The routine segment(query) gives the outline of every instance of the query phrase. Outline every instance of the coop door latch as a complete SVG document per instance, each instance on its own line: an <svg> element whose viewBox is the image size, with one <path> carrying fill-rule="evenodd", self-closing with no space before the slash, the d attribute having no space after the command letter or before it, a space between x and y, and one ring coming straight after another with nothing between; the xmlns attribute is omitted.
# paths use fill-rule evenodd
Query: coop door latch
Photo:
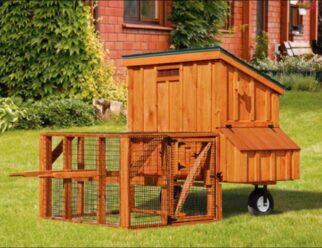
<svg viewBox="0 0 322 248"><path fill-rule="evenodd" d="M223 180L223 176L221 171L217 173L216 176L217 180L220 182L224 181Z"/></svg>

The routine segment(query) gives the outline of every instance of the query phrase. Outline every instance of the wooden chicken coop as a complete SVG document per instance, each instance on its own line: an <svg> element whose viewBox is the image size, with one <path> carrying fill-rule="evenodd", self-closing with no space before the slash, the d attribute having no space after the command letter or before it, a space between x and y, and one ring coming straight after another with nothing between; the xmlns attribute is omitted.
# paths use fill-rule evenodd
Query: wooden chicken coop
<svg viewBox="0 0 322 248"><path fill-rule="evenodd" d="M279 128L279 96L285 92L281 84L266 75L260 73L247 64L221 48L184 50L125 56L124 62L128 70L128 133L45 133L40 136L40 166L39 171L12 174L16 176L35 176L40 178L40 217L77 222L86 222L128 228L134 228L219 220L222 216L221 182L229 182L254 184L255 188L248 198L248 210L254 214L268 214L273 210L274 200L266 186L282 180L293 180L299 178L299 156L300 148Z"/></svg>
<svg viewBox="0 0 322 248"><path fill-rule="evenodd" d="M299 178L300 148L279 128L279 96L284 93L284 88L279 82L260 72L235 56L220 47L202 49L194 49L124 56L124 62L128 70L128 131L185 132L218 132L220 137L218 165L223 182L248 183L256 185L255 191L251 195L249 199L249 208L251 212L260 214L270 212L273 207L273 200L266 186L281 180L293 180ZM264 185L263 189L257 185ZM257 205L261 205L260 210Z"/></svg>

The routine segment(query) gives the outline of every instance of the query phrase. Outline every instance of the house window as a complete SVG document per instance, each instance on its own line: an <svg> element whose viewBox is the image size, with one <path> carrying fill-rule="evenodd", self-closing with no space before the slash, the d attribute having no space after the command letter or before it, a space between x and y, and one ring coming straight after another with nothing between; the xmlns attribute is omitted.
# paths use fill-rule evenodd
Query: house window
<svg viewBox="0 0 322 248"><path fill-rule="evenodd" d="M165 21L165 2L167 1L151 0L124 0L124 19L126 22L133 23L144 23L164 25Z"/></svg>
<svg viewBox="0 0 322 248"><path fill-rule="evenodd" d="M228 14L226 18L225 23L222 29L224 30L228 30L232 29L232 28L234 24L234 1L232 0L227 0L227 2L229 9Z"/></svg>
<svg viewBox="0 0 322 248"><path fill-rule="evenodd" d="M290 2L290 31L292 35L302 35L303 33L303 17L304 16L300 15L299 7L300 9L299 4L302 4L302 1L298 1L296 4L292 4L292 2Z"/></svg>
<svg viewBox="0 0 322 248"><path fill-rule="evenodd" d="M261 35L263 32L267 32L268 14L268 0L257 0L257 6L256 29L256 33L257 35Z"/></svg>

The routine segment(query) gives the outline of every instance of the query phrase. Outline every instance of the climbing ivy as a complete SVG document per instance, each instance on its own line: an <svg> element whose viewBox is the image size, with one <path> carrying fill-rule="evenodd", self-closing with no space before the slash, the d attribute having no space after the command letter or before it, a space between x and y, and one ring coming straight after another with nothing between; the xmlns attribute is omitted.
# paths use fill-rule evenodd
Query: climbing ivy
<svg viewBox="0 0 322 248"><path fill-rule="evenodd" d="M40 99L47 96L57 94L68 96L77 96L83 99L91 99L108 93L101 93L112 84L113 67L104 65L104 54L99 40L90 24L92 20L89 9L82 0L65 1L55 0L38 1L34 0L0 0L0 96L18 96L24 99Z"/></svg>
<svg viewBox="0 0 322 248"><path fill-rule="evenodd" d="M170 18L174 25L174 29L171 33L171 44L174 49L187 48L199 48L213 46L218 44L216 37L219 33L220 28L223 27L225 21L228 13L228 5L226 0L184 0L186 1L178 0L173 0L173 7L172 14Z"/></svg>

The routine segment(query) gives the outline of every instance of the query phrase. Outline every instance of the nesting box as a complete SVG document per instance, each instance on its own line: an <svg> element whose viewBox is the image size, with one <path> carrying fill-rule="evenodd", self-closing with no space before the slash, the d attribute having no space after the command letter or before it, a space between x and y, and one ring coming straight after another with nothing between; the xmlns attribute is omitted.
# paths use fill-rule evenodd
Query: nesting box
<svg viewBox="0 0 322 248"><path fill-rule="evenodd" d="M220 47L213 48L172 51L124 56L124 62L128 70L128 131L148 131L167 132L172 131L195 132L220 132L219 164L223 182L230 182L260 184L273 183L280 180L291 180L299 178L299 156L300 148L279 128L279 96L284 93L284 88L280 83L268 76L261 73L251 66Z"/></svg>

